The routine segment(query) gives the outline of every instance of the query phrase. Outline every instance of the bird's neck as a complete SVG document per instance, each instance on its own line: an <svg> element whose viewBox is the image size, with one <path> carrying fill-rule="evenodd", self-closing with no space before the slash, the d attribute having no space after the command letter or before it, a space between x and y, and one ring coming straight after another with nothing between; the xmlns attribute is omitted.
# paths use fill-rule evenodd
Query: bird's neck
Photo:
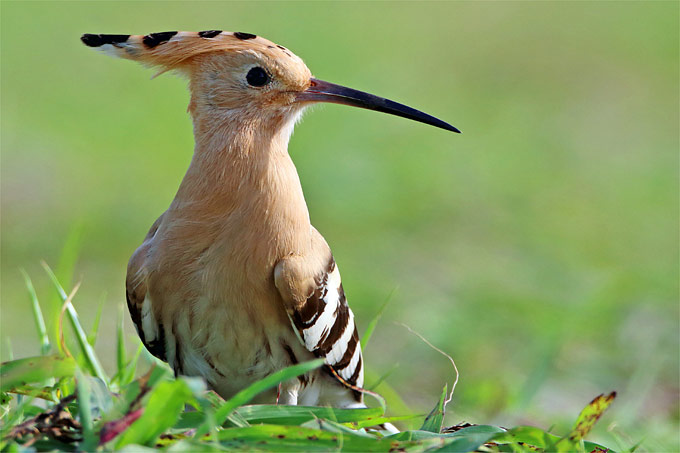
<svg viewBox="0 0 680 453"><path fill-rule="evenodd" d="M196 145L192 161L170 209L188 220L216 224L226 224L232 228L247 228L286 248L298 249L308 241L311 227L308 212L297 171L288 153L287 148L295 118L269 118L267 122L259 121L254 117L250 120L235 120L227 115L220 117L213 115L206 119L194 115L194 129Z"/></svg>

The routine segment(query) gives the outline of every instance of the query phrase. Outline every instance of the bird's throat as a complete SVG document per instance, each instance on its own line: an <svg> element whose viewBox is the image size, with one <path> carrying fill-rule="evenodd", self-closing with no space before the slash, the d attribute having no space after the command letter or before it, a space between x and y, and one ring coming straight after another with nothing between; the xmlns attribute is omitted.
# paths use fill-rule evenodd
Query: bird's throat
<svg viewBox="0 0 680 453"><path fill-rule="evenodd" d="M213 124L202 124L195 119L196 148L190 166L181 184L169 211L173 216L180 216L199 225L207 223L228 225L232 229L248 229L257 233L258 237L277 245L277 249L296 251L308 244L311 225L299 178L295 166L288 153L287 148L293 124L284 122L268 128L267 124L223 122L221 126Z"/></svg>

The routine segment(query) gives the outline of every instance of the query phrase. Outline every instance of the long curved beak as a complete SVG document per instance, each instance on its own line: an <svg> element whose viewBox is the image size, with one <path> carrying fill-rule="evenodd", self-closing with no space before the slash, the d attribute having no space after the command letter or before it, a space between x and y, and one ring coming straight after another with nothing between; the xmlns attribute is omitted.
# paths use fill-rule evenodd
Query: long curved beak
<svg viewBox="0 0 680 453"><path fill-rule="evenodd" d="M324 102L348 105L386 113L406 118L458 133L461 133L457 128L437 118L412 108L381 97L324 81L313 78L311 78L311 86L299 94L296 100L303 102Z"/></svg>

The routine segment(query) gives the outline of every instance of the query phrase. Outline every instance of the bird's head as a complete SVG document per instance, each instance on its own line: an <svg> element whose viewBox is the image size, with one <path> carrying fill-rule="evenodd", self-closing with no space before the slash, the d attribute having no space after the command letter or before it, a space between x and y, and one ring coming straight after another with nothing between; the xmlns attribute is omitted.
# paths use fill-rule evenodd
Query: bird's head
<svg viewBox="0 0 680 453"><path fill-rule="evenodd" d="M146 65L160 68L161 72L176 70L189 76L192 95L190 110L195 117L205 115L215 118L278 121L286 122L297 117L304 107L316 102L329 102L365 108L401 116L455 132L459 132L456 128L436 118L411 108L383 98L316 79L301 59L289 50L266 39L247 33L212 30L199 32L167 32L144 35L128 35L86 34L81 37L83 43L112 55L141 62Z"/></svg>

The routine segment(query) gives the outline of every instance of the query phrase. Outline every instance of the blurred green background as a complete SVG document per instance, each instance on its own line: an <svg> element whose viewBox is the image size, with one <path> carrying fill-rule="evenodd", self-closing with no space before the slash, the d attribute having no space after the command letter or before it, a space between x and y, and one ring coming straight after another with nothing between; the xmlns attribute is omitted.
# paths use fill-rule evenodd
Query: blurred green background
<svg viewBox="0 0 680 453"><path fill-rule="evenodd" d="M70 284L83 280L75 304L88 326L104 300L102 335L97 347L112 369L115 316L123 301L126 262L158 215L166 209L191 158L193 141L185 80L167 74L151 81L152 72L131 62L101 56L79 43L80 33L146 33L159 31L220 29L257 33L291 49L303 58L317 77L394 99L438 116L463 130L462 136L378 113L338 106L312 109L296 131L289 148L299 170L313 222L333 248L361 332L391 293L391 302L365 354L373 378L394 369L386 380L414 411L428 411L452 373L450 364L395 322L405 322L454 357L462 375L446 420L501 424L533 424L564 433L587 402L602 391L618 390L618 398L593 437L616 447L612 436L630 445L644 437L647 451L679 450L678 161L678 2L401 2L397 3L235 2L1 2L2 153L1 338L10 338L15 356L35 355L39 349L19 268L25 268L34 279L42 302L49 305L52 295L39 261L68 270L70 259L61 250L79 250ZM131 340L135 332L126 318Z"/></svg>

